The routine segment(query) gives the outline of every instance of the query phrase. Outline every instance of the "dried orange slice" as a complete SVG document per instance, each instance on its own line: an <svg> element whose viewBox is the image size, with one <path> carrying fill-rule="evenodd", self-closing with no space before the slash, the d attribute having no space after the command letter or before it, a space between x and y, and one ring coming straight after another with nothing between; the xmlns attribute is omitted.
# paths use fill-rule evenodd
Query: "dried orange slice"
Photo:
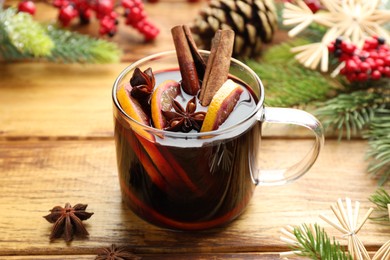
<svg viewBox="0 0 390 260"><path fill-rule="evenodd" d="M117 98L122 108L128 116L129 116L138 122L146 125L150 126L150 122L149 118L142 108L138 101L130 95L131 87L132 86L126 85L120 87L117 92Z"/></svg>
<svg viewBox="0 0 390 260"><path fill-rule="evenodd" d="M210 131L217 130L221 124L225 122L225 121L233 110L238 101L243 90L241 86L237 84L230 79L226 81L216 93L212 99L207 112L200 132L205 132Z"/></svg>
<svg viewBox="0 0 390 260"><path fill-rule="evenodd" d="M172 107L172 100L181 92L179 83L173 80L166 80L159 85L154 91L152 95L151 102L151 115L153 122L155 128L159 129L163 129L166 125L166 121L161 111L170 111Z"/></svg>

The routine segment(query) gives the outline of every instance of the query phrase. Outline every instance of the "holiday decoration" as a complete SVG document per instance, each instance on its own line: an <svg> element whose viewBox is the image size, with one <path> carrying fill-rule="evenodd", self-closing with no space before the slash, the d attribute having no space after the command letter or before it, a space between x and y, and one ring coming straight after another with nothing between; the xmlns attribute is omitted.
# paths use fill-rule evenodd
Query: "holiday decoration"
<svg viewBox="0 0 390 260"><path fill-rule="evenodd" d="M227 1L221 0L212 0L206 8L201 11L199 16L194 21L191 27L195 40L200 47L206 49L210 49L212 37L218 29L231 29L235 31L235 40L233 56L238 57L251 57L259 55L262 45L271 41L275 32L277 24L277 17L275 8L272 0L231 0Z"/></svg>
<svg viewBox="0 0 390 260"><path fill-rule="evenodd" d="M294 37L294 39L270 47L265 50L260 60L251 59L245 61L261 78L267 93L266 105L288 107L294 106L305 107L310 110L319 118L327 132L331 134L336 133L340 139L347 138L358 135L368 140L369 147L366 158L369 162L368 172L378 179L381 186L390 178L390 152L388 148L390 144L390 99L390 78L381 76L380 80L373 80L367 76L367 81L348 81L343 77L332 77L328 74L306 68L295 59L293 54L290 50L298 46L311 44L311 38ZM379 36L374 40L378 43ZM377 43L377 47L382 45ZM313 29L313 33L317 32Z"/></svg>
<svg viewBox="0 0 390 260"><path fill-rule="evenodd" d="M338 230L343 233L343 237L348 239L348 250L351 256L355 259L371 259L368 253L360 239L358 238L357 234L360 230L371 214L373 210L373 207L368 210L360 224L358 224L358 218L360 203L356 201L354 210L350 199L346 197L346 208L345 208L341 199L338 200L336 205L331 205L331 208L337 219L339 223L333 221L326 216L321 213L320 218L322 219L332 226Z"/></svg>
<svg viewBox="0 0 390 260"><path fill-rule="evenodd" d="M299 64L293 57L294 56L290 51L291 48L300 44L308 43L308 41L297 38L296 39L272 46L265 51L262 56L260 62L252 59L246 60L246 64L259 75L267 91L267 98L264 102L269 106L276 106L289 107L298 105L302 106L310 104L313 100L318 101L325 101L335 90L339 88L340 83L336 79L322 75L319 71L309 70Z"/></svg>
<svg viewBox="0 0 390 260"><path fill-rule="evenodd" d="M58 20L62 26L66 27L70 25L73 20L77 18L79 19L80 24L84 24L89 23L93 12L98 20L100 25L99 34L102 35L114 36L117 31L118 18L118 14L114 9L114 4L113 0L99 0L95 1L83 0L53 0L53 6L59 9ZM120 3L124 10L125 23L131 26L143 35L146 41L150 41L155 39L159 33L159 29L148 19L142 0L121 0ZM31 14L35 14L35 6L33 2L24 0L18 6L18 11L26 12Z"/></svg>
<svg viewBox="0 0 390 260"><path fill-rule="evenodd" d="M342 237L348 239L348 253L344 252L338 241L333 238L333 243L325 231L319 225L315 224L314 226L305 224L295 227L289 226L281 229L282 235L281 240L290 245L293 251L285 252L281 253L279 257L283 258L301 256L316 260L325 259L337 259L342 260L346 259L353 260L351 259L371 260L370 256L362 242L356 235L361 229L371 214L375 210L372 208L369 209L359 224L358 215L359 215L360 203L356 201L354 209L350 199L346 197L345 206L340 198L336 204L331 206L331 208L337 219L337 223L321 213L320 217L332 226L344 234ZM373 256L372 260L386 260L390 258L390 239ZM373 197L383 199L383 195L386 200L389 195L383 190L379 190Z"/></svg>
<svg viewBox="0 0 390 260"><path fill-rule="evenodd" d="M323 228L322 228L317 224L311 225L303 224L297 227L288 226L281 229L282 236L279 238L286 243L294 249L294 251L283 252L279 254L281 258L285 259L289 257L304 256L314 260L324 259L353 260L347 253L345 253L339 243L333 239L333 241L331 240Z"/></svg>
<svg viewBox="0 0 390 260"><path fill-rule="evenodd" d="M372 260L385 260L390 259L390 240L389 240L381 247L373 257Z"/></svg>
<svg viewBox="0 0 390 260"><path fill-rule="evenodd" d="M321 10L314 13L302 0L297 0L295 4L286 2L283 12L283 24L289 26L295 26L288 33L290 37L295 37L302 32L312 24L322 26L328 29L323 35L321 41L292 48L292 52L297 53L295 58L305 66L312 69L316 69L320 63L320 69L324 72L328 71L329 60L328 59L328 45L339 36L343 37L360 48L362 47L366 37L377 35L383 37L388 43L390 40L390 34L381 26L390 21L390 10L379 9L380 0L352 0L348 1L328 0L321 0Z"/></svg>
<svg viewBox="0 0 390 260"><path fill-rule="evenodd" d="M383 188L379 188L369 199L370 201L376 205L376 207L374 210L375 216L371 217L370 219L379 223L384 224L390 225L390 196Z"/></svg>
<svg viewBox="0 0 390 260"><path fill-rule="evenodd" d="M31 16L27 13L21 12L17 13L15 9L9 8L4 10L0 8L0 58L8 61L24 59L45 59L50 61L59 62L100 63L104 63L115 62L119 60L120 52L116 45L101 39L94 39L90 37L73 32L59 29L51 25L43 25L33 20Z"/></svg>
<svg viewBox="0 0 390 260"><path fill-rule="evenodd" d="M343 75L345 75L350 82L357 81L364 82L370 79L373 80L378 80L384 77L390 77L390 51L388 45L385 44L385 39L380 37L367 38L365 41L362 49L358 49L354 44L344 41L342 38L338 37L335 41L331 42L328 48L331 53L336 57L337 57L340 64L332 74L335 75L339 72Z"/></svg>

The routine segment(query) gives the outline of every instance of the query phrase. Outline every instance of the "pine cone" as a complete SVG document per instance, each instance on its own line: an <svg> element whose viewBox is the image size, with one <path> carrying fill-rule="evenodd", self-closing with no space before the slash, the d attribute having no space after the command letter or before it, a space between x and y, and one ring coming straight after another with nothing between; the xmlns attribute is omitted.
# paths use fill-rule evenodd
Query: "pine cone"
<svg viewBox="0 0 390 260"><path fill-rule="evenodd" d="M233 53L233 57L251 57L259 55L263 44L271 41L273 37L274 33L277 28L277 16L273 0L212 0L207 7L202 10L191 26L194 38L199 47L203 49L210 49L211 45L211 41L215 33L219 29L233 29L236 35Z"/></svg>

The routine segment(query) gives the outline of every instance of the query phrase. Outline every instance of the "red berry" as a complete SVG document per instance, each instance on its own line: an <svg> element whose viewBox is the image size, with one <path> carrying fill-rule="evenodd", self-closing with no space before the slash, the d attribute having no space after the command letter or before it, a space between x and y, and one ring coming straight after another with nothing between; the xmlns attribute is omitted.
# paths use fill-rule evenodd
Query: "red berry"
<svg viewBox="0 0 390 260"><path fill-rule="evenodd" d="M368 44L369 46L369 50L375 49L378 45L378 43L377 39L373 38L369 38L367 39L366 39L364 44Z"/></svg>
<svg viewBox="0 0 390 260"><path fill-rule="evenodd" d="M372 69L376 68L376 64L375 60L370 57L366 59L366 61L370 66L371 70Z"/></svg>
<svg viewBox="0 0 390 260"><path fill-rule="evenodd" d="M390 77L390 67L384 67L383 73L382 74L387 77Z"/></svg>
<svg viewBox="0 0 390 260"><path fill-rule="evenodd" d="M361 62L359 66L360 71L362 72L366 72L371 68L368 62Z"/></svg>
<svg viewBox="0 0 390 260"><path fill-rule="evenodd" d="M341 47L342 51L343 51L348 54L352 54L356 48L356 46L350 43L344 41L341 43Z"/></svg>
<svg viewBox="0 0 390 260"><path fill-rule="evenodd" d="M384 59L384 61L386 66L390 66L390 54L388 57L387 55Z"/></svg>
<svg viewBox="0 0 390 260"><path fill-rule="evenodd" d="M315 13L319 10L321 9L321 5L319 1L317 0L306 0L304 1L306 4L310 9L313 13Z"/></svg>
<svg viewBox="0 0 390 260"><path fill-rule="evenodd" d="M28 13L32 15L34 15L36 11L36 7L33 1L23 1L18 4L18 11L20 12L24 12Z"/></svg>
<svg viewBox="0 0 390 260"><path fill-rule="evenodd" d="M98 19L101 19L107 15L109 15L113 10L113 4L111 0L98 0L96 6L96 15Z"/></svg>
<svg viewBox="0 0 390 260"><path fill-rule="evenodd" d="M375 50L370 51L370 54L369 54L371 58L375 59L378 58L378 52Z"/></svg>
<svg viewBox="0 0 390 260"><path fill-rule="evenodd" d="M377 58L375 61L375 63L377 67L384 66L385 62L381 59Z"/></svg>
<svg viewBox="0 0 390 260"><path fill-rule="evenodd" d="M121 5L125 8L131 9L132 8L135 6L134 2L131 0L122 0Z"/></svg>
<svg viewBox="0 0 390 260"><path fill-rule="evenodd" d="M351 73L346 75L347 79L351 82L353 82L357 80L357 74L355 73Z"/></svg>
<svg viewBox="0 0 390 260"><path fill-rule="evenodd" d="M381 74L378 70L374 70L371 74L371 79L375 80L379 80L381 78Z"/></svg>
<svg viewBox="0 0 390 260"><path fill-rule="evenodd" d="M366 43L365 42L362 49L367 51L370 50L371 46L370 48L370 44Z"/></svg>
<svg viewBox="0 0 390 260"><path fill-rule="evenodd" d="M62 25L64 26L68 26L73 18L77 16L78 15L78 11L71 5L67 5L69 6L63 7L60 10L59 16L58 18Z"/></svg>
<svg viewBox="0 0 390 260"><path fill-rule="evenodd" d="M328 50L331 54L332 53L336 50L335 49L334 41L330 43L329 43L327 47L328 47Z"/></svg>
<svg viewBox="0 0 390 260"><path fill-rule="evenodd" d="M383 61L388 55L388 53L387 52L383 50L379 50L378 53L378 58L382 59Z"/></svg>
<svg viewBox="0 0 390 260"><path fill-rule="evenodd" d="M361 82L367 81L368 77L369 76L365 73L362 72L357 75L357 80Z"/></svg>
<svg viewBox="0 0 390 260"><path fill-rule="evenodd" d="M351 60L347 60L346 62L346 66L345 67L348 72L354 72L358 70L358 67L355 61L350 59Z"/></svg>

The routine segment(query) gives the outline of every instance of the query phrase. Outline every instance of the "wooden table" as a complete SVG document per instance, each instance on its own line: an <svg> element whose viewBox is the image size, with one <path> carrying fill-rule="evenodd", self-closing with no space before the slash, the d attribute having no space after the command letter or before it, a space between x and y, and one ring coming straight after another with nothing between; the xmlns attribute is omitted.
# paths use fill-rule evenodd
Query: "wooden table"
<svg viewBox="0 0 390 260"><path fill-rule="evenodd" d="M122 27L114 39L124 51L122 62L118 64L101 65L55 64L40 62L0 63L0 259L94 259L97 249L115 244L131 246L137 255L152 259L242 259L278 259L278 253L289 249L279 238L279 229L289 224L317 223L326 228L330 235L339 235L336 231L318 217L321 212L333 218L329 206L339 198L349 197L362 203L362 213L372 205L367 199L377 188L377 182L368 176L364 157L367 146L366 141L358 139L340 142L330 137L314 167L301 179L287 186L257 188L250 206L242 216L227 227L208 231L191 233L166 231L150 225L139 219L121 203L114 148L111 90L114 79L127 64L145 55L173 48L169 30L174 25L190 22L205 2L190 4L185 1L162 0L158 3L145 5L150 17L160 25L161 35L154 43L144 44L141 37L132 29ZM88 211L94 212L92 218L85 223L90 234L88 239L77 238L67 245L61 238L51 243L48 238L52 225L42 218L53 206L60 205L67 203L88 203ZM275 164L275 160L282 162L297 152L302 152L312 141L307 138L293 138L289 137L266 138L262 144L270 151L264 159L264 164ZM375 251L390 238L390 228L369 221L360 232L360 237L369 251ZM41 19L55 19L54 10L39 3L37 16ZM94 35L96 27L92 25L85 29Z"/></svg>

